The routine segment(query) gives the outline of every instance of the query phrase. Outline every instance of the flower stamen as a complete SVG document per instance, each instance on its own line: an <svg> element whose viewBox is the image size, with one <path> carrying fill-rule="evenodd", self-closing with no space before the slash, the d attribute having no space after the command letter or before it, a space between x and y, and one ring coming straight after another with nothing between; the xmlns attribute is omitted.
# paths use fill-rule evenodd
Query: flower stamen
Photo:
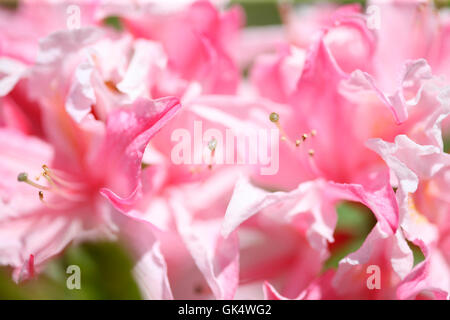
<svg viewBox="0 0 450 320"><path fill-rule="evenodd" d="M19 182L24 182L40 190L50 190L51 188L44 186L33 181L28 178L28 174L25 172L23 172L19 174L17 179L18 179Z"/></svg>
<svg viewBox="0 0 450 320"><path fill-rule="evenodd" d="M279 121L280 117L278 113L274 112L272 112L269 116L269 120L275 124L279 130L281 134L280 140L283 141L285 141L291 144L291 145L295 145L295 147L299 147L301 143L302 142L298 139L297 139L294 141L291 140L286 133L281 125Z"/></svg>
<svg viewBox="0 0 450 320"><path fill-rule="evenodd" d="M85 186L83 184L75 182L71 182L66 179L59 177L56 173L49 169L47 165L42 166L43 171L40 175L36 177L36 181L39 181L40 177L44 177L48 184L44 185L31 180L26 172L20 173L17 178L19 182L24 182L39 190L38 196L41 202L47 205L49 204L44 200L44 191L48 191L58 195L68 200L73 201L82 201L86 199L82 192Z"/></svg>
<svg viewBox="0 0 450 320"><path fill-rule="evenodd" d="M208 147L211 152L211 161L209 165L208 164L208 169L211 170L212 170L213 164L214 162L215 152L217 145L217 140L214 138L212 138L208 143Z"/></svg>

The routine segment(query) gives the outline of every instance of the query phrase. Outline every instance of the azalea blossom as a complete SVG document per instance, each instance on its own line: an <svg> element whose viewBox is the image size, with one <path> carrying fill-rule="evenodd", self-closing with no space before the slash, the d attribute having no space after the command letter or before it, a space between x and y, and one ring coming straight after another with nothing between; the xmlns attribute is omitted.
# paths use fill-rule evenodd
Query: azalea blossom
<svg viewBox="0 0 450 320"><path fill-rule="evenodd" d="M313 162L300 161L306 156L294 156L286 165L291 169L293 162L302 167L313 176L324 176L335 181L368 183L367 179L381 168L373 155L362 150L351 155L346 151L344 158L340 159L342 149L335 146L351 143L352 151L359 145L364 148L368 138L375 136L389 140L401 133L406 133L413 139L442 151L441 124L448 114L448 104L445 84L432 75L432 71L425 60L407 60L406 54L403 60L404 66L397 89L391 94L385 94L381 88L388 79L376 77L377 69L367 69L373 73L362 71L369 66L381 66L376 57L383 49L383 33L373 33L361 22L357 7L341 8L329 22L323 24L309 48L305 49L291 44L281 48L277 57L265 55L256 66L252 78L262 93L277 101L292 105L291 114L298 116L291 124L293 116L288 116L287 120L277 119L277 125L282 127L289 145L285 152L295 152L292 136L303 126L305 133L302 140L313 133L308 147L314 147ZM399 209L400 229L391 234L381 231L380 219L358 251L341 260L337 273L328 272L297 297L300 298L372 298L398 298L414 298L428 289L435 293L434 297L441 298L448 297L448 291L434 288L431 275L426 282L412 292L410 277L419 283L417 267L412 271L412 256L405 239L411 241L421 247L427 258L421 266L429 272L430 249L423 243L411 236L420 230L406 231L414 227L415 210L405 210L404 207L413 208L413 200L404 200L404 192L400 186L396 192ZM358 39L365 41L364 61L374 61L373 65L350 66L345 59L354 64L357 60L336 50L348 50L333 44L334 34L341 32L343 38L358 33L360 38L352 38L352 45ZM358 282L358 287L344 285L351 279L365 277L365 267L372 264L379 266L386 272L382 277L399 286L384 285L385 291L371 293L362 281ZM412 4L392 5L385 8L407 13L410 8L418 5ZM267 297L284 298L268 284L266 291ZM294 170L290 169L276 180L286 183ZM336 156L318 158L322 146L327 155L336 151ZM322 141L317 139L321 131L333 132L337 133L325 135ZM436 227L427 223L428 233ZM400 179L397 174L393 174L390 180ZM360 115L365 120L355 121ZM383 266L385 259L392 261ZM446 69L437 69L439 74ZM302 145L299 139L295 146ZM362 168L362 172L358 173L357 168ZM368 156L364 160L359 156ZM292 81L295 76L298 82ZM326 82L326 87L320 84Z"/></svg>
<svg viewBox="0 0 450 320"><path fill-rule="evenodd" d="M0 265L12 267L12 277L17 283L40 276L50 262L74 244L104 240L120 242L133 259L133 275L144 299L273 299L277 300L356 299L450 299L450 159L446 140L450 110L449 56L450 18L429 1L369 1L365 7L359 4L341 5L322 3L297 6L284 2L276 4L282 25L248 28L244 9L234 2L197 0L163 2L146 0L129 3L105 0L68 2L19 0L16 8L0 8L0 229ZM342 205L357 208L355 220L366 219L367 226L352 225L344 231Z"/></svg>
<svg viewBox="0 0 450 320"><path fill-rule="evenodd" d="M58 138L52 143L8 128L1 128L2 144L2 175L4 179L2 185L2 263L16 267L15 279L19 280L34 275L34 267L39 269L44 262L56 254L72 241L93 237L105 237L118 230L114 223L114 209L100 193L107 193L118 201L129 202L141 193L141 183L139 179L140 161L147 142L164 123L170 119L179 107L178 100L169 98L155 101L140 100L127 109L118 109L110 115L103 130L94 133L77 126L65 113L59 114L63 127L55 127L46 133ZM130 130L130 122L134 124Z"/></svg>

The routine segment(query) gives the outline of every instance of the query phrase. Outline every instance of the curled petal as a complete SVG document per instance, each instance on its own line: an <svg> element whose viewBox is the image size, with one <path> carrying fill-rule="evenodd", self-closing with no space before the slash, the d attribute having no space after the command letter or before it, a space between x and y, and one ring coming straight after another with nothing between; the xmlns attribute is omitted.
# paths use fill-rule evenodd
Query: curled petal
<svg viewBox="0 0 450 320"><path fill-rule="evenodd" d="M95 157L92 159L94 167L107 178L106 184L111 191L104 190L110 199L115 199L114 204L120 204L120 209L124 210L130 204L129 200L133 198L133 193L139 193L141 186L140 175L142 158L146 147L151 138L174 116L181 107L177 98L165 98L157 100L151 100L139 99L131 106L118 109L111 113L107 120L106 127L106 136L103 143Z"/></svg>

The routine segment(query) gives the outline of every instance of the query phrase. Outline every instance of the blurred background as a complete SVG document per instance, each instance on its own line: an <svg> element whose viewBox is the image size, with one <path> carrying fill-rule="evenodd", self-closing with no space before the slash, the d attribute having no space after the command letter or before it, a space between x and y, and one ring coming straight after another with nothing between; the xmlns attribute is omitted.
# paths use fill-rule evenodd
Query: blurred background
<svg viewBox="0 0 450 320"><path fill-rule="evenodd" d="M118 243L90 243L79 245L73 245L66 249L63 255L51 261L46 267L43 273L37 277L24 283L17 284L12 281L10 268L0 267L0 299L141 299L138 288L132 277L132 262L126 251ZM365 207L354 203L346 202L341 204L337 207L338 217L338 223L335 235L336 242L330 246L332 254L325 266L324 271L330 268L336 268L340 259L358 249L375 223L374 215ZM238 4L242 6L245 11L247 19L247 26L277 25L281 22L276 0L232 0L230 5ZM81 289L68 289L66 285L67 278L71 275L66 273L67 267L71 265L78 265L81 270ZM0 0L1 9L14 10L19 4L14 0ZM122 28L119 20L113 16L105 20L105 24L118 29ZM415 264L423 260L423 255L418 248L411 244L410 245L414 252ZM359 3L365 7L365 0L334 0L337 4ZM438 7L450 6L450 0L436 0L435 2ZM293 0L296 4L303 5L319 2L312 0ZM446 153L450 151L450 137L446 137L445 144Z"/></svg>

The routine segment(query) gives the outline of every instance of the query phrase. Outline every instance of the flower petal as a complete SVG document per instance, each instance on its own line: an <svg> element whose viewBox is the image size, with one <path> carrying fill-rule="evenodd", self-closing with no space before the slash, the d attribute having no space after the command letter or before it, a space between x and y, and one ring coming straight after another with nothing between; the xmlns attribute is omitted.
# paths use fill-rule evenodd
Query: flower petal
<svg viewBox="0 0 450 320"><path fill-rule="evenodd" d="M101 190L102 194L108 198L119 209L125 211L130 207L130 203L135 197L140 195L141 181L140 182L141 164L142 158L146 147L151 138L174 116L181 106L177 98L168 98L154 100L139 99L131 106L115 110L109 115L106 125L106 137L96 156L92 159L93 161L92 165L107 178L106 184L108 187Z"/></svg>
<svg viewBox="0 0 450 320"><path fill-rule="evenodd" d="M112 219L118 229L119 236L130 249L136 262L133 271L137 283L140 287L145 299L152 299L160 300L173 299L173 297L168 278L166 263L160 249L160 244L157 235L157 228L150 222L138 217L142 214L136 211L132 211L126 214L113 210Z"/></svg>

